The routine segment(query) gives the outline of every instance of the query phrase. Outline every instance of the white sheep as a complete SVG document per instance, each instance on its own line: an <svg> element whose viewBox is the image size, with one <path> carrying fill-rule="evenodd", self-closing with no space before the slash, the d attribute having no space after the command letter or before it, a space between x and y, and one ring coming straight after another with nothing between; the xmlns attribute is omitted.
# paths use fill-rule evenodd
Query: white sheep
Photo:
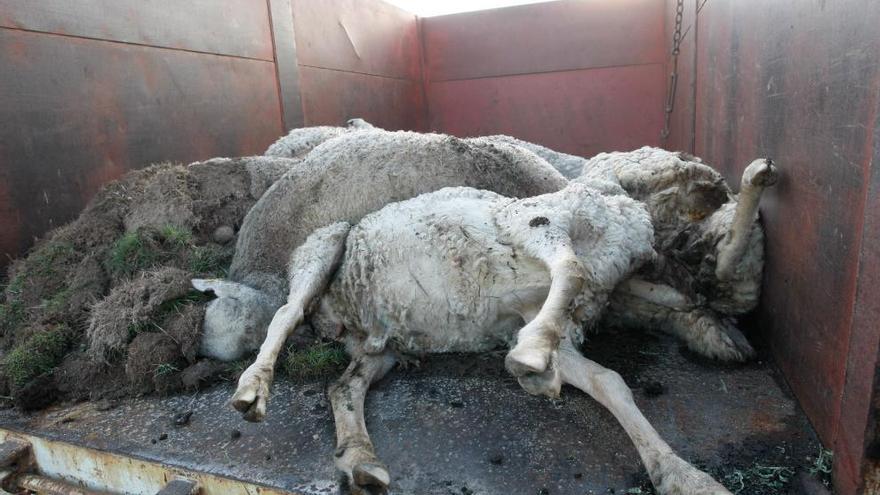
<svg viewBox="0 0 880 495"><path fill-rule="evenodd" d="M292 158L302 158L317 146L330 139L352 132L368 129L375 129L372 125L360 118L347 120L347 127L325 126L317 126L298 128L294 129L274 142L265 152L264 156Z"/></svg>
<svg viewBox="0 0 880 495"><path fill-rule="evenodd" d="M720 484L676 455L637 409L631 392L618 374L580 355L584 328L596 322L609 296L618 283L653 256L651 219L643 204L630 198L617 185L599 180L583 180L556 192L522 200L468 188L448 188L389 205L351 227L343 221L318 230L293 252L289 265L290 291L286 304L277 310L256 360L241 376L232 404L251 421L263 420L275 362L286 338L307 316L326 337L343 341L353 360L341 378L328 388L337 431L336 464L356 493L384 492L391 480L387 470L375 454L363 418L364 399L369 385L383 376L402 355L444 352L487 352L501 345L513 345L505 363L528 392L556 397L566 382L588 393L612 412L632 439L660 494L730 494Z"/></svg>
<svg viewBox="0 0 880 495"><path fill-rule="evenodd" d="M216 292L219 297L210 303L205 320L202 353L225 361L240 357L261 340L270 316L283 302L287 284L283 277L287 254L317 228L338 221L356 222L364 215L387 204L449 186L471 186L520 198L560 190L567 182L519 141L505 136L464 140L442 135L382 131L360 122L351 127L366 131L343 134L315 148L264 195L244 219L230 273L231 281L196 280L197 289ZM606 321L666 330L682 338L696 352L711 358L742 361L751 357L755 352L730 319L751 310L758 302L763 262L763 233L757 219L757 206L764 186L774 183L777 171L768 161L758 160L744 174L740 196L733 195L720 174L689 155L647 147L631 152L604 153L584 163L583 178L600 177L620 185L631 197L645 201L652 216L659 259L622 284L612 297ZM557 167L576 158L532 145ZM242 297L235 297L236 282L242 287Z"/></svg>
<svg viewBox="0 0 880 495"><path fill-rule="evenodd" d="M347 120L347 127L318 126L294 129L287 135L280 138L270 146L264 155L269 156L297 158L302 157L318 144L328 139L354 131L368 129L383 130L359 118ZM567 179L572 179L580 176L588 159L556 151L543 146L506 135L492 135L478 138L481 142L500 143L518 146L529 150L548 162Z"/></svg>
<svg viewBox="0 0 880 495"><path fill-rule="evenodd" d="M758 220L758 207L763 190L777 181L778 171L770 159L756 159L744 171L739 194L733 194L720 174L693 156L646 147L632 152L602 153L588 162L579 181L597 177L613 177L626 190L628 195L645 203L651 215L655 233L654 247L660 256L618 287L611 299L611 305L606 315L607 321L667 331L683 339L693 351L708 357L729 361L742 361L754 356L754 351L743 334L734 324L733 318L753 310L759 300L764 258L762 228Z"/></svg>
<svg viewBox="0 0 880 495"><path fill-rule="evenodd" d="M562 189L568 182L545 161L525 149L502 143L495 144L478 139L464 140L444 135L362 130L342 134L316 147L271 187L246 215L240 230L228 280L195 280L193 286L202 291L213 291L218 297L208 304L205 318L201 354L223 360L234 360L254 349L250 345L263 338L269 315L282 305L287 291L285 273L290 252L318 228L339 221L355 223L365 215L391 203L450 186L466 186L490 190L510 196L534 196ZM242 297L235 295L235 286L241 287Z"/></svg>

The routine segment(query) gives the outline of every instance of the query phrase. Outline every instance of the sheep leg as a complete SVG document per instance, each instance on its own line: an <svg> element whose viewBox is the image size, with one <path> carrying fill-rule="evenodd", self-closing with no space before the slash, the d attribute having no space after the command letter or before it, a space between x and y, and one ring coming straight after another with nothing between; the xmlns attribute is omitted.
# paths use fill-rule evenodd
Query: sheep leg
<svg viewBox="0 0 880 495"><path fill-rule="evenodd" d="M582 290L586 277L584 269L571 247L570 241L558 241L553 245L540 245L530 253L547 265L550 273L551 283L547 298L533 319L518 332L516 344L507 355L505 361L506 368L515 376L520 377L530 374L542 374L546 371L563 335L571 303Z"/></svg>
<svg viewBox="0 0 880 495"><path fill-rule="evenodd" d="M676 455L669 445L663 440L640 411L634 401L631 391L619 374L584 357L569 342L565 341L560 347L558 364L562 381L572 385L590 395L614 415L634 444L642 460L657 491L662 495L732 495L726 489L707 474L697 469Z"/></svg>
<svg viewBox="0 0 880 495"><path fill-rule="evenodd" d="M245 420L257 422L261 421L265 416L269 391L274 375L274 367L284 343L289 335L303 320L307 309L329 283L330 277L338 263L345 246L345 238L350 227L348 223L338 223L318 230L307 239L304 244L293 253L289 267L290 279L290 292L287 303L277 310L269 326L267 335L253 364L244 371L239 379L237 390L232 398L232 406L242 413Z"/></svg>
<svg viewBox="0 0 880 495"><path fill-rule="evenodd" d="M723 319L710 310L697 309L690 311L673 311L669 313L666 323L661 328L677 336L686 342L691 350L706 357L723 361L735 361L742 362L755 357L755 352L745 336L729 319Z"/></svg>
<svg viewBox="0 0 880 495"><path fill-rule="evenodd" d="M765 188L774 185L778 179L778 170L770 159L759 159L752 162L743 173L741 187L731 228L719 247L715 275L720 280L728 280L734 273L747 247L753 223L756 221L760 198Z"/></svg>
<svg viewBox="0 0 880 495"><path fill-rule="evenodd" d="M722 318L711 310L680 304L681 300L675 296L677 290L662 284L650 284L654 289L649 291L643 290L647 287L640 284L632 285L625 283L618 286L612 295L610 308L606 315L606 319L612 322L638 328L655 328L676 336L684 341L692 351L709 358L725 361L745 361L755 356L755 352L744 335L730 320Z"/></svg>
<svg viewBox="0 0 880 495"><path fill-rule="evenodd" d="M620 293L646 301L661 307L680 310L684 310L693 306L688 297L669 285L650 282L633 277L622 282L615 288L615 292Z"/></svg>
<svg viewBox="0 0 880 495"><path fill-rule="evenodd" d="M367 391L371 384L380 379L391 369L395 362L395 357L390 353L386 352L381 354L362 354L354 359L340 378L327 388L331 403L336 427L337 447L335 454L337 467L344 475L353 493L380 493L386 491L390 481L390 476L385 466L376 456L364 421L364 403Z"/></svg>

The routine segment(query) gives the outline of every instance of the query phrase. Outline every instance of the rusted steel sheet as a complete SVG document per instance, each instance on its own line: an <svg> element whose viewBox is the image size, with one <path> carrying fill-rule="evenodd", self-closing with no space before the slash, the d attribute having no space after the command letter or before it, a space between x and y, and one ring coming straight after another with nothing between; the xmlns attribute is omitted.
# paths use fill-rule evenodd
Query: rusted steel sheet
<svg viewBox="0 0 880 495"><path fill-rule="evenodd" d="M67 0L0 0L0 26L74 36L92 38L269 60L273 59L272 46L266 0L225 0L219 3L215 0L188 0L184 2L176 0L78 0L74 2Z"/></svg>
<svg viewBox="0 0 880 495"><path fill-rule="evenodd" d="M33 493L41 495L112 495L107 492L99 492L78 487L69 483L62 482L38 475L29 474L25 474L18 477L16 481L17 488L22 489L24 493Z"/></svg>
<svg viewBox="0 0 880 495"><path fill-rule="evenodd" d="M80 493L84 494L105 493L124 493L132 495L155 495L172 480L182 478L196 482L202 495L296 495L296 492L278 489L203 472L198 472L179 467L62 442L35 435L0 429L0 442L9 439L29 442L31 449L32 463L38 475L26 474L18 478L24 488L39 489L39 493ZM67 484L78 485L83 491L65 491Z"/></svg>
<svg viewBox="0 0 880 495"><path fill-rule="evenodd" d="M864 0L829 2L722 0L707 3L698 19L696 152L735 179L752 157L773 156L784 170L782 183L767 193L762 210L768 234L765 290L758 318L782 369L825 443L837 452L835 470L838 493L854 493L854 476L861 462L857 437L864 433L865 402L846 391L869 390L876 358L876 315L864 305L876 304L876 285L864 285L865 270L876 269L876 246L864 252L872 234L861 229L876 222L876 189L873 197L868 194L873 154L872 142L880 81L877 58L880 35L880 4ZM841 406L849 395L851 410Z"/></svg>
<svg viewBox="0 0 880 495"><path fill-rule="evenodd" d="M472 136L502 133L542 144L563 151L583 156L591 156L601 151L628 150L642 146L659 144L659 131L662 125L663 83L664 66L660 64L595 69L433 83L428 86L428 100L431 111L430 128L461 136Z"/></svg>
<svg viewBox="0 0 880 495"><path fill-rule="evenodd" d="M696 70L695 64L697 29L695 18L698 0L685 0L682 4L681 38L677 69L673 64L672 50L675 26L676 0L667 0L665 12L666 24L664 49L666 56L666 65L665 85L671 84L670 75L675 70L677 77L671 115L669 121L669 136L661 142L663 148L694 153L694 126Z"/></svg>
<svg viewBox="0 0 880 495"><path fill-rule="evenodd" d="M291 0L269 0L273 38L275 50L275 62L279 96L281 104L284 129L288 130L304 126L304 118L300 93L300 77L292 14Z"/></svg>
<svg viewBox="0 0 880 495"><path fill-rule="evenodd" d="M416 16L379 0L294 0L293 9L299 64L307 66L414 80L421 80L420 59L420 46Z"/></svg>
<svg viewBox="0 0 880 495"><path fill-rule="evenodd" d="M350 118L361 117L375 125L391 130L424 130L424 98L420 82L303 66L300 69L303 107L307 125L340 125Z"/></svg>
<svg viewBox="0 0 880 495"><path fill-rule="evenodd" d="M2 269L9 261L9 256L13 256L19 252L22 244L21 239L21 226L22 222L21 213L14 204L10 189L10 178L9 171L4 166L0 165L0 281L3 277ZM5 156L4 147L4 143L0 140L0 156Z"/></svg>
<svg viewBox="0 0 880 495"><path fill-rule="evenodd" d="M865 483L872 479L875 484L872 492L865 486L865 493L880 493L880 369L878 355L880 348L880 255L880 111L880 97L875 102L873 138L873 158L870 163L869 180L866 197L859 261L859 268L853 319L853 328L847 361L846 381L843 392L839 425L835 446L839 483L842 493L849 493L849 489L856 489L863 479ZM876 84L876 95L880 95L880 84Z"/></svg>
<svg viewBox="0 0 880 495"><path fill-rule="evenodd" d="M428 18L423 21L425 48L426 72L429 80L436 81L626 65L664 63L664 2L659 0L569 0Z"/></svg>
<svg viewBox="0 0 880 495"><path fill-rule="evenodd" d="M3 263L28 247L34 237L73 218L103 184L134 168L165 160L189 161L218 156L231 156L261 153L282 131L273 63L269 62L50 35L0 28L0 140L0 161L4 182L0 201L5 213L2 228L17 227L17 231L3 231Z"/></svg>

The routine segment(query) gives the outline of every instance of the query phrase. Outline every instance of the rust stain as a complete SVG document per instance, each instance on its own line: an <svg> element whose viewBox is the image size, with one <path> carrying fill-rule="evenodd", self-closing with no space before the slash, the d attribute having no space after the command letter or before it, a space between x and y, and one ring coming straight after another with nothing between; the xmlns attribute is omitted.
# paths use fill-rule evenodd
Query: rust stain
<svg viewBox="0 0 880 495"><path fill-rule="evenodd" d="M269 495L297 495L297 493L187 469L156 462L152 462L61 442L46 439L37 436L0 429L0 441L11 441L30 443L31 458L28 469L37 472L18 475L18 482L22 487L53 495L96 495L110 492L148 494L157 493L169 480L184 478L197 482L201 495L251 495L258 493Z"/></svg>

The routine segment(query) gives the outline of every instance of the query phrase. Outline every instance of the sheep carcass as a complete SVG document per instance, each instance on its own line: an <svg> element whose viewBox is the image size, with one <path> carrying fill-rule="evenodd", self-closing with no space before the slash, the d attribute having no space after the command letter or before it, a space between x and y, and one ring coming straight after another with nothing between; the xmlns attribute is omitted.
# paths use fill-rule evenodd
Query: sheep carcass
<svg viewBox="0 0 880 495"><path fill-rule="evenodd" d="M282 305L287 291L285 273L290 252L318 228L340 221L355 223L365 215L391 203L450 186L465 186L491 190L508 196L527 197L558 191L568 182L545 161L525 149L502 143L495 144L478 139L464 140L442 135L367 130L344 134L326 141L312 150L269 189L246 215L240 230L228 280L196 280L193 285L200 290L213 292L217 297L207 307L201 351L204 355L224 360L234 360L254 349L254 345L263 339L271 315Z"/></svg>
<svg viewBox="0 0 880 495"><path fill-rule="evenodd" d="M353 127L362 131L341 135L320 145L268 191L248 214L241 229L229 280L196 280L196 287L217 294L206 314L202 353L221 359L234 359L256 348L274 311L283 303L286 282L283 276L287 253L301 244L314 229L338 221L353 222L389 203L448 186L471 186L521 198L556 191L568 183L529 148L547 158L555 167L570 168L574 158L536 145L522 146L524 142L503 136L463 140L441 135L381 131L361 122ZM757 206L764 187L774 182L777 172L769 161L757 160L745 172L739 197L733 194L719 173L689 155L647 147L632 152L603 154L583 163L583 178L600 177L620 184L630 196L646 202L656 231L655 246L660 258L621 285L612 297L607 321L668 331L684 339L693 351L721 360L746 360L755 352L730 318L751 310L758 302L763 261L763 232L757 218ZM289 141L304 130L295 131L280 141ZM297 145L272 147L297 150Z"/></svg>
<svg viewBox="0 0 880 495"><path fill-rule="evenodd" d="M653 255L651 219L643 204L628 198L619 186L596 179L569 184L559 192L519 200L469 188L449 188L390 205L363 218L358 224L336 223L316 231L292 254L289 265L290 291L287 301L276 313L256 361L242 374L232 404L252 421L264 418L275 362L286 338L309 314L309 307L317 308L311 322L327 336L343 341L353 360L341 378L328 388L337 430L336 464L356 493L384 492L391 480L387 470L375 455L364 421L364 399L369 385L383 376L402 355L442 352L485 352L504 344L515 344L508 356L508 368L519 374L519 382L529 393L558 396L563 381L585 391L611 411L633 441L660 494L730 494L709 476L678 457L640 413L628 388L618 374L582 356L577 349L583 339L583 328L594 323L614 287Z"/></svg>

